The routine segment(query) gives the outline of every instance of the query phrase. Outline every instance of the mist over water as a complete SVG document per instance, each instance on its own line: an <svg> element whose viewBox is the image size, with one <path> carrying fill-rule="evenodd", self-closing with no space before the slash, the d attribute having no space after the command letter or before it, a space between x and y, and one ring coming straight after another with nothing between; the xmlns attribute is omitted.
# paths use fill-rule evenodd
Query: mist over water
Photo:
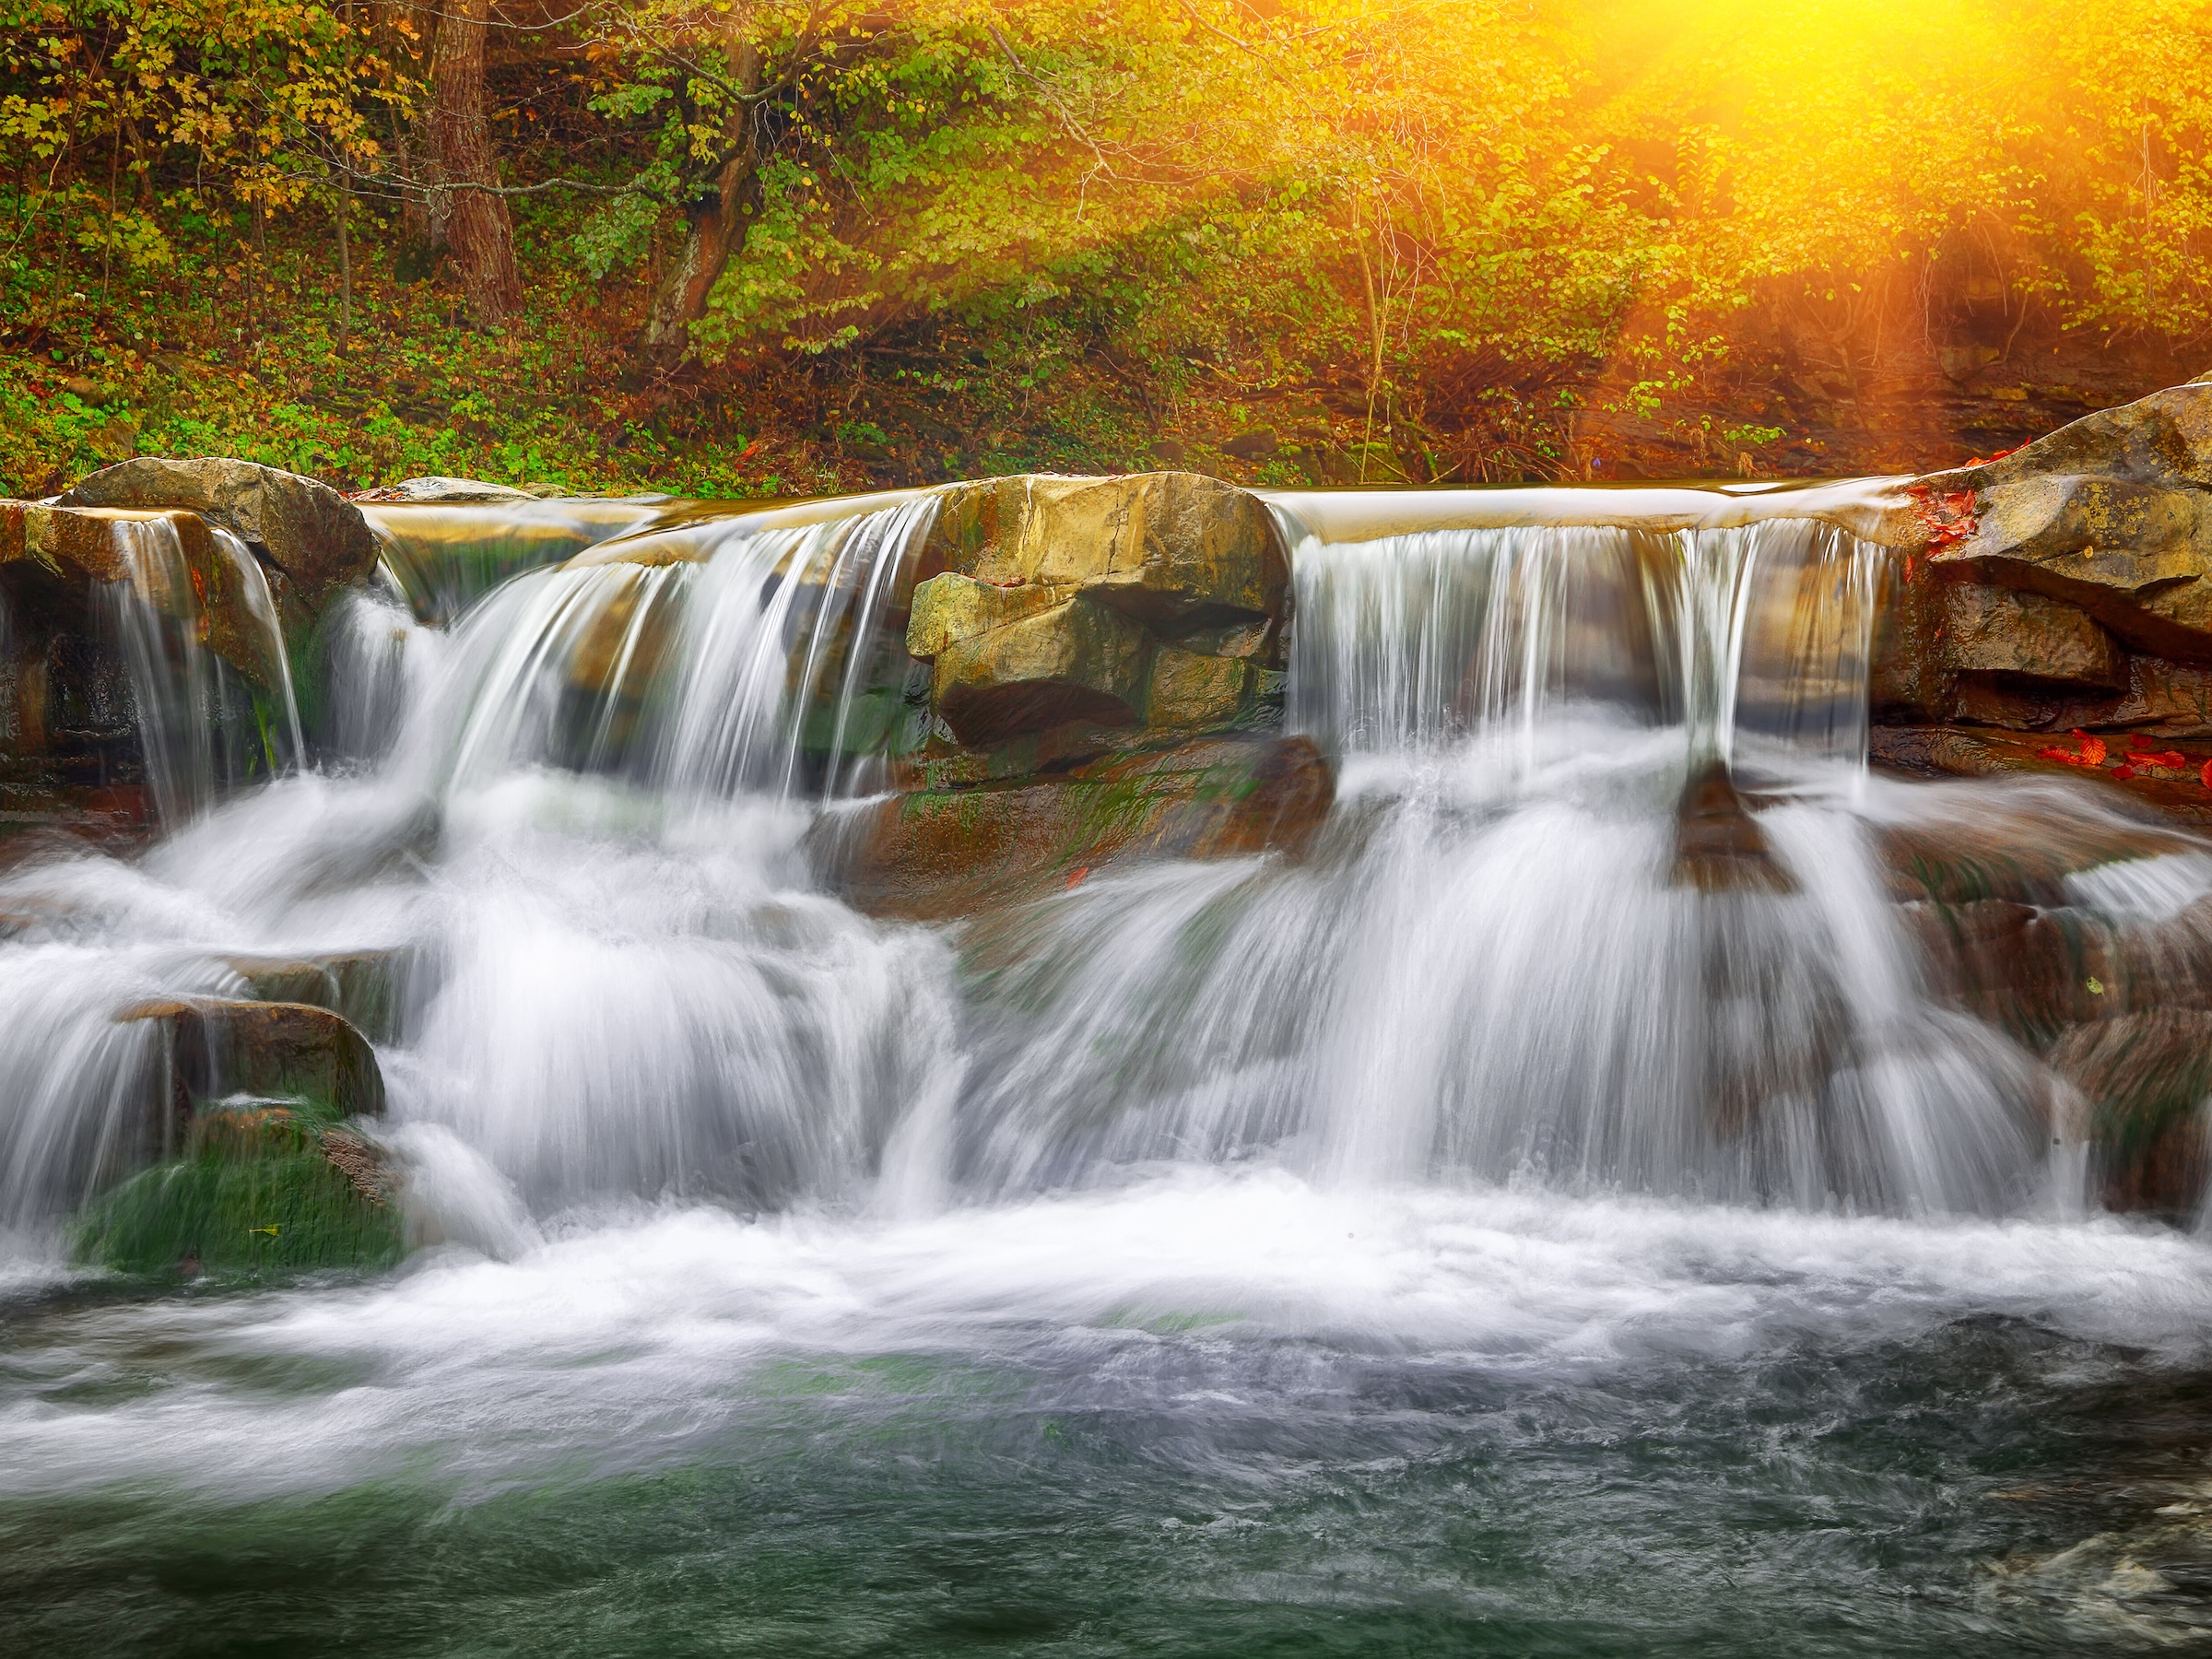
<svg viewBox="0 0 2212 1659"><path fill-rule="evenodd" d="M76 853L1 877L0 1603L24 1608L35 1651L245 1651L344 1640L357 1651L1027 1652L2070 1653L2194 1631L2201 1459L2182 1430L2212 1333L2212 1259L2194 1237L2093 1214L2024 1051L1929 997L1877 853L1882 829L1957 814L1961 794L1869 776L1862 759L1878 551L1807 521L1688 531L1523 526L1341 539L1282 509L1295 577L1288 721L1339 758L1338 803L1309 855L1109 867L1047 900L938 928L871 922L814 886L801 841L820 811L873 789L919 685L895 629L928 497L794 524L695 513L583 525L458 507L394 540L383 593L354 597L335 626L319 767L242 787L177 739L161 841L134 859ZM67 1268L54 1226L123 1156L142 1037L112 1014L151 995L236 989L235 957L404 948L398 1029L378 1050L417 1255L384 1278L143 1296ZM1756 812L1773 877L1704 887L1684 876L1677 823L1688 783L1722 760ZM2168 915L2208 885L2194 854L2081 877L2077 900L2120 918ZM2100 809L2052 791L2051 821Z"/></svg>

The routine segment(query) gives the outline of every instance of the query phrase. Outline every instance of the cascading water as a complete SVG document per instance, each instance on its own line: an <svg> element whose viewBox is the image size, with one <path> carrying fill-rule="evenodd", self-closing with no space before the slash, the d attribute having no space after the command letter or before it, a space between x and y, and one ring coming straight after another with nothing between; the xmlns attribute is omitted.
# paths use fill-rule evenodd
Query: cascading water
<svg viewBox="0 0 2212 1659"><path fill-rule="evenodd" d="M174 519L118 520L113 528L128 566L126 580L110 584L97 597L128 671L144 765L159 817L176 825L210 808L222 794L253 777L300 766L306 753L288 657L266 576L245 545L220 526L204 526L214 558L202 566L191 560ZM208 584L235 585L244 625L241 643L276 691L273 707L263 708L207 642L215 613Z"/></svg>
<svg viewBox="0 0 2212 1659"><path fill-rule="evenodd" d="M1862 729L1839 711L1863 705L1877 551L1822 527L1789 523L1666 536L1603 529L1453 530L1334 546L1297 537L1291 716L1346 754L1338 819L1307 865L1149 872L1100 883L1019 921L983 995L991 1059L980 1068L968 1157L990 1182L1069 1182L1134 1159L1275 1154L1335 1180L1535 1174L1567 1184L1892 1210L2006 1212L2030 1201L2049 1162L2030 1066L1982 1026L1927 1006L1853 801L1865 789ZM1678 869L1676 803L1699 763L1730 752L1771 806L1760 818L1789 890L1702 891Z"/></svg>
<svg viewBox="0 0 2212 1659"><path fill-rule="evenodd" d="M318 1565L370 1502L439 1539L386 1643L554 1641L536 1609L483 1612L519 1525L581 1583L576 1607L631 1634L721 1609L771 1647L853 1651L965 1652L989 1624L1092 1651L1226 1649L1272 1606L1291 1647L1324 1602L1348 1651L1524 1652L1531 1619L1584 1621L1593 1651L1665 1651L1717 1559L1792 1632L1858 1621L1868 1652L2008 1652L2106 1616L2095 1595L1967 1582L1961 1560L2055 1553L2072 1523L2009 1513L1954 1545L1957 1506L2082 1461L2035 1430L2095 1380L2201 1353L2212 1315L2197 1242L2078 1217L2081 1182L2023 1050L1928 996L1875 852L1883 827L1959 811L1962 795L1870 776L1863 757L1879 552L1821 523L1348 528L1297 500L1277 505L1294 571L1288 721L1339 758L1338 802L1310 853L1109 868L1053 897L946 928L874 924L815 888L800 841L824 806L879 788L923 734L929 683L899 634L934 498L914 494L770 514L642 508L561 563L468 554L555 512L439 507L452 581L414 573L334 612L316 736L324 764L221 805L180 710L208 702L171 623L147 621L147 748L169 769L163 839L135 860L88 852L0 877L0 1225L24 1311L0 1352L0 1594L138 1549L170 1559L213 1508L240 1540L288 1536ZM53 1227L130 1149L149 1039L112 1016L148 997L235 994L238 959L392 948L415 964L381 1061L411 1225L430 1248L386 1280L111 1305L76 1300ZM164 1588L143 1626L310 1639L245 1591L187 1618ZM1725 858L1697 839L1707 808L1757 824ZM2207 885L2181 859L2159 861L2164 912ZM1908 1518L1888 1558L1834 1544ZM100 1532L119 1492L146 1505L129 1536ZM2008 1378L2001 1402L1952 1386L1977 1367ZM656 1566L689 1548L700 1578L674 1590ZM2021 1451L2000 1467L1969 1448L2007 1433ZM1709 1624L1678 1651L1729 1651ZM2140 906L2147 876L2097 901Z"/></svg>

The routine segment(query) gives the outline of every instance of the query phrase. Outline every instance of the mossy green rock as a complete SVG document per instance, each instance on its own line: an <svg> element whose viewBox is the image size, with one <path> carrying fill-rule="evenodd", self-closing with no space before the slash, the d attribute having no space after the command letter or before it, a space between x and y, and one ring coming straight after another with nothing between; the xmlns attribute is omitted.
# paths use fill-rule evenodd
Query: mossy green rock
<svg viewBox="0 0 2212 1659"><path fill-rule="evenodd" d="M185 1155L144 1171L88 1205L71 1230L78 1261L132 1274L230 1277L279 1275L332 1268L371 1270L391 1265L405 1252L404 1229L373 1147L349 1129L282 1106L253 1105L203 1112L195 1117Z"/></svg>

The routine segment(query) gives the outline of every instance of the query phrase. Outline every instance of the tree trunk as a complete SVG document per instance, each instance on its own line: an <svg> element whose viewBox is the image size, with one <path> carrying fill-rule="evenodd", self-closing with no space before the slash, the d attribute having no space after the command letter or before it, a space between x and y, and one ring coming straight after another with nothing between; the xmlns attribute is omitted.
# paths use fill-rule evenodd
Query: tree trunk
<svg viewBox="0 0 2212 1659"><path fill-rule="evenodd" d="M484 65L488 0L452 0L438 26L430 69L432 97L429 135L434 180L429 211L434 232L441 225L460 272L469 312L478 326L499 329L522 302L521 286L513 257L512 224L504 198L483 187L499 185L486 114Z"/></svg>
<svg viewBox="0 0 2212 1659"><path fill-rule="evenodd" d="M351 193L342 184L336 193L335 216L336 248L340 286L340 315L336 341L337 349L342 355L348 343L353 321L348 218Z"/></svg>
<svg viewBox="0 0 2212 1659"><path fill-rule="evenodd" d="M688 348L691 325L705 315L712 292L735 254L740 251L761 206L761 188L750 104L735 103L724 120L728 159L685 206L688 228L682 251L658 284L641 329L631 348L631 378L638 382L676 369ZM751 6L734 6L726 23L724 40L734 83L747 94L758 90L761 74L760 55L751 38Z"/></svg>

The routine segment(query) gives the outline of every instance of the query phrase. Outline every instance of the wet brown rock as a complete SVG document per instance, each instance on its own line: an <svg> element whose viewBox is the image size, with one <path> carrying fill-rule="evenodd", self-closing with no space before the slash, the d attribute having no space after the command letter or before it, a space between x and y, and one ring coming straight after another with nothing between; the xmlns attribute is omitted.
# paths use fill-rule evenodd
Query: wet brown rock
<svg viewBox="0 0 2212 1659"><path fill-rule="evenodd" d="M2041 753L2052 747L2079 754L2082 741L2073 735L1952 725L1876 726L1870 734L1869 759L1887 771L1926 779L2032 774L2072 781L2109 793L2114 804L2125 802L2188 825L2212 825L2212 796L2197 776L2208 755L2203 745L2180 744L2186 763L2180 767L2144 766L2125 779L2116 774L2130 754L2125 740L2115 734L2109 738L2106 760L2100 767L2077 766ZM2142 832L2155 837L2156 826L2145 825Z"/></svg>
<svg viewBox="0 0 2212 1659"><path fill-rule="evenodd" d="M1979 793L1956 798L1951 812L1931 812L1909 824L1883 825L1877 830L1877 852L1900 898L1933 900L1954 905L1992 899L2044 907L2065 905L2066 877L2127 860L2201 851L2205 844L2192 835L2154 823L2047 811L2047 798L2030 792L2010 798Z"/></svg>
<svg viewBox="0 0 2212 1659"><path fill-rule="evenodd" d="M2029 1047L2042 1048L2070 1024L2124 1010L2135 980L2124 970L2124 944L2117 929L2103 919L2069 908L2043 909L2009 900L1985 899L1955 905L1913 900L1900 907L1900 916L1915 943L1929 993L1938 999L2000 1028Z"/></svg>
<svg viewBox="0 0 2212 1659"><path fill-rule="evenodd" d="M2124 654L2110 634L2079 607L2034 593L2016 592L1981 582L1947 583L1943 589L1945 659L1952 671L2005 674L2034 680L2116 689L2127 684Z"/></svg>
<svg viewBox="0 0 2212 1659"><path fill-rule="evenodd" d="M1246 709L1257 673L1241 656L1207 654L1162 644L1154 652L1147 700L1147 724L1156 729L1209 730L1229 725Z"/></svg>
<svg viewBox="0 0 2212 1659"><path fill-rule="evenodd" d="M1046 781L923 792L886 799L821 823L810 839L810 854L826 883L868 914L920 919L949 918L1061 890L1112 863L1146 857L1222 857L1273 850L1296 854L1306 846L1334 801L1334 771L1309 738L1219 738L1093 762Z"/></svg>
<svg viewBox="0 0 2212 1659"><path fill-rule="evenodd" d="M60 498L63 506L187 510L225 527L261 551L286 578L307 619L338 589L367 578L378 557L375 540L360 511L338 492L312 479L246 462L219 458L182 460L138 458L94 473Z"/></svg>
<svg viewBox="0 0 2212 1659"><path fill-rule="evenodd" d="M152 1021L162 1030L171 1095L180 1112L189 1114L193 1103L240 1094L257 1098L312 1102L323 1115L343 1118L382 1114L383 1085L372 1048L351 1024L329 1009L310 1005L190 997L137 1004L118 1013L118 1022Z"/></svg>
<svg viewBox="0 0 2212 1659"><path fill-rule="evenodd" d="M114 581L124 578L129 570L115 530L116 516L103 513L74 512L37 502L0 500L0 567L23 562L43 568L57 579Z"/></svg>
<svg viewBox="0 0 2212 1659"><path fill-rule="evenodd" d="M638 568L591 615L570 657L567 676L573 688L595 698L604 697L641 705L674 644L677 620L676 606L661 602L666 592L645 580L645 568Z"/></svg>
<svg viewBox="0 0 2212 1659"><path fill-rule="evenodd" d="M1796 884L1773 858L1764 835L1735 785L1724 764L1714 760L1698 769L1687 782L1677 809L1676 849L1672 882L1711 892L1749 889L1781 893L1796 891Z"/></svg>
<svg viewBox="0 0 2212 1659"><path fill-rule="evenodd" d="M2079 1092L2084 1117L2073 1128L2090 1147L2093 1177L2108 1209L2147 1212L2181 1220L2193 1217L2204 1195L2208 1159L2205 1101L2212 1092L2212 1011L2159 1007L2076 1027L2060 1039L2048 1058L2052 1070Z"/></svg>

